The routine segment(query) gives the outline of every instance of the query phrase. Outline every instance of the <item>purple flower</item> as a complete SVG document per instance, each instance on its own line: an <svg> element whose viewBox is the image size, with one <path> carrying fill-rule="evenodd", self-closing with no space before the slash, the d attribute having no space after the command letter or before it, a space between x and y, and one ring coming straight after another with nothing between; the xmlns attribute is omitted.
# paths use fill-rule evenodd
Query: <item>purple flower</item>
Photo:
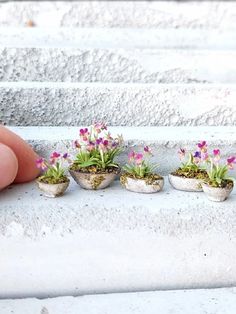
<svg viewBox="0 0 236 314"><path fill-rule="evenodd" d="M96 144L99 145L102 143L103 139L102 138L98 138L97 140L96 138Z"/></svg>
<svg viewBox="0 0 236 314"><path fill-rule="evenodd" d="M103 143L103 145L107 147L109 143L108 140L104 140Z"/></svg>
<svg viewBox="0 0 236 314"><path fill-rule="evenodd" d="M201 158L201 152L197 151L195 152L193 157L196 158Z"/></svg>

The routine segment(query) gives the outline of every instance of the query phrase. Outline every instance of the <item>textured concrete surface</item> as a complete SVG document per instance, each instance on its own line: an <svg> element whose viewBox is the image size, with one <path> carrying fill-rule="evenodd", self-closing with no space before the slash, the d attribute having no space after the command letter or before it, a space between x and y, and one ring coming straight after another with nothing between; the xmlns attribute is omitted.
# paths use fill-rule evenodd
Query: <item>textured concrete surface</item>
<svg viewBox="0 0 236 314"><path fill-rule="evenodd" d="M235 263L236 253L236 197L235 190L229 199L223 203L209 202L203 193L189 193L177 191L170 188L167 182L163 191L152 195L137 194L124 190L117 181L109 188L103 191L87 191L81 189L72 181L68 191L63 197L56 199L45 198L33 183L15 186L1 192L0 231L0 271L1 277L0 298L31 297L47 297L51 296L114 292L147 291L163 289L224 287L236 285L236 267Z"/></svg>
<svg viewBox="0 0 236 314"><path fill-rule="evenodd" d="M210 50L156 49L147 48L139 49L120 49L86 48L82 49L72 48L0 48L0 81L61 81L84 82L111 82L168 83L236 83L236 52L231 50L226 51L218 50Z"/></svg>
<svg viewBox="0 0 236 314"><path fill-rule="evenodd" d="M36 299L10 300L0 300L0 308L1 314L76 314L80 313L87 314L154 314L190 314L234 314L236 306L236 288L226 288L228 289L194 290L162 291L137 293L96 295L77 297L64 297L40 300Z"/></svg>
<svg viewBox="0 0 236 314"><path fill-rule="evenodd" d="M125 142L123 153L119 156L118 161L122 164L126 163L128 151L132 148L137 150L148 144L152 149L155 156L153 161L159 165L159 171L165 176L179 166L179 160L177 152L181 146L193 151L196 143L201 140L207 140L210 150L219 147L222 152L222 157L227 157L231 155L236 155L236 127L114 127L109 128L114 135L123 134ZM72 143L78 136L80 127L13 127L11 129L21 136L31 144L40 155L47 157L53 151L69 151L73 157L76 152L72 147Z"/></svg>
<svg viewBox="0 0 236 314"><path fill-rule="evenodd" d="M0 123L23 126L29 125L58 126L89 125L95 121L103 121L110 125L146 126L205 125L236 125L236 111L235 107L236 85L226 84L219 85L207 84L135 84L109 83L105 84L99 83L71 83L13 82L0 82Z"/></svg>
<svg viewBox="0 0 236 314"><path fill-rule="evenodd" d="M61 26L92 27L155 27L164 28L168 27L177 28L182 27L203 29L208 28L215 29L232 28L236 26L235 15L236 17L236 5L234 2L220 1L142 1L88 1L68 2L52 1L12 2L6 3L2 3L0 9L0 24L6 26L25 26L28 21L32 20L36 26L57 27Z"/></svg>
<svg viewBox="0 0 236 314"><path fill-rule="evenodd" d="M234 30L221 30L217 29L207 30L182 28L178 29L167 28L163 29L159 29L153 28L149 29L143 28L79 28L49 28L45 27L35 28L30 28L0 27L0 47L25 48L56 48L105 49L156 49L161 48L172 49L216 49L223 50L236 48L236 35Z"/></svg>

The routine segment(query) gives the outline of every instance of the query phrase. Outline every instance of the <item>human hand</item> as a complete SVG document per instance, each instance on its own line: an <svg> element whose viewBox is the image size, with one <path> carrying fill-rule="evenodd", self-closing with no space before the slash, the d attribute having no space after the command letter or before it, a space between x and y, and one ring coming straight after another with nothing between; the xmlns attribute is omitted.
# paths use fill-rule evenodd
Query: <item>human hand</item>
<svg viewBox="0 0 236 314"><path fill-rule="evenodd" d="M38 157L31 147L22 139L17 135L6 128L7 127L0 126L0 190L12 183L21 183L30 181L34 179L38 176L39 172L35 165L35 162Z"/></svg>

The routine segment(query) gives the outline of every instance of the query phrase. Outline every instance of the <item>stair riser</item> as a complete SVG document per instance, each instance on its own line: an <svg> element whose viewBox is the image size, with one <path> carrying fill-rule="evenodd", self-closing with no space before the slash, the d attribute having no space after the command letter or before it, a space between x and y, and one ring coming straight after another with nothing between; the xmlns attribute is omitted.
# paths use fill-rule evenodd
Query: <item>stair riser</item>
<svg viewBox="0 0 236 314"><path fill-rule="evenodd" d="M154 142L146 140L145 142L136 140L126 141L124 150L121 154L116 160L123 166L127 161L127 157L129 152L133 149L137 151L142 151L145 144L150 146L155 157L152 161L158 164L158 170L162 175L166 175L175 169L179 167L180 163L177 153L180 147L184 147L188 150L194 150L196 146L195 145L198 140L193 140L189 142L175 141L176 142L167 141L166 142L158 141ZM68 140L66 141L29 141L29 142L39 154L44 157L49 157L49 154L54 151L65 152L69 152L71 156L75 156L76 152L72 145L72 140ZM232 142L223 143L218 141L210 141L209 143L212 149L216 147L222 150L222 158L226 158L236 153L236 140L232 138Z"/></svg>
<svg viewBox="0 0 236 314"><path fill-rule="evenodd" d="M158 164L161 174L166 175L174 169L178 167L180 163L177 152L181 146L193 152L196 147L197 141L206 140L208 144L210 153L215 148L221 148L222 159L236 154L236 127L109 127L109 130L113 136L122 134L124 139L124 150L117 159L119 163L123 164L127 162L127 155L129 151L133 149L137 151L142 150L145 145L149 145L153 151L154 157L152 161ZM52 151L66 152L67 150L73 157L76 152L72 144L74 140L78 138L80 126L76 127L15 127L9 128L30 143L41 156L48 157Z"/></svg>
<svg viewBox="0 0 236 314"><path fill-rule="evenodd" d="M137 126L152 126L157 125L162 126L195 125L236 125L236 110L235 106L236 86L232 85L208 85L162 84L158 85L132 84L62 83L0 83L0 107L1 117L0 122L10 125L26 126L30 125L41 126L89 125L95 121L105 121L108 125Z"/></svg>
<svg viewBox="0 0 236 314"><path fill-rule="evenodd" d="M91 49L86 48L82 49L54 48L2 48L0 51L0 81L47 81L58 82L62 81L77 82L112 82L165 83L232 83L236 82L236 64L235 66L236 53L232 51L207 51L181 50L135 49Z"/></svg>
<svg viewBox="0 0 236 314"><path fill-rule="evenodd" d="M76 232L72 230L73 235L67 235L61 230L57 230L53 236L46 222L37 240L32 240L20 233L24 231L21 225L12 224L8 226L7 235L1 238L1 256L0 267L2 275L2 283L0 287L0 298L7 298L37 297L41 298L65 295L75 295L97 293L105 293L188 288L209 288L236 285L236 269L235 265L236 251L236 243L230 237L221 233L212 234L208 232L195 235L177 238L173 236L161 235L158 231L151 233L128 231L118 231L97 232L92 230L88 231L81 230ZM127 208L127 229L130 214ZM100 226L104 228L104 221L100 219ZM87 217L88 221L95 220L91 217ZM93 216L97 216L95 208ZM189 221L186 216L186 225ZM103 202L107 203L104 196ZM167 226L168 218L165 223ZM63 210L69 210L64 207Z"/></svg>
<svg viewBox="0 0 236 314"><path fill-rule="evenodd" d="M139 2L133 1L119 3L114 2L96 1L68 2L53 1L41 2L35 1L31 2L27 2L5 3L1 4L0 24L6 26L24 26L28 20L32 20L36 26L45 27L58 27L62 26L87 27L155 27L164 28L169 27L176 28L183 27L192 28L209 29L236 27L235 18L236 7L234 2L230 2L220 1L216 3L209 1L204 2L154 1L143 1Z"/></svg>

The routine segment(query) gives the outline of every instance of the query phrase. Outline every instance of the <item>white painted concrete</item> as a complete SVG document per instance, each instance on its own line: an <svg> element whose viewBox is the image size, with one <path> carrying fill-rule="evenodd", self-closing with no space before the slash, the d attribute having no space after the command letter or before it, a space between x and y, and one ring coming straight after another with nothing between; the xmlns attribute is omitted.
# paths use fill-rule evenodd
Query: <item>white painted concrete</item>
<svg viewBox="0 0 236 314"><path fill-rule="evenodd" d="M4 300L0 300L0 310L1 314L88 314L173 314L171 313L180 314L234 314L236 307L236 288L226 288L228 289L194 290L164 291L121 294L96 295L77 297L64 297L40 300L36 299Z"/></svg>
<svg viewBox="0 0 236 314"><path fill-rule="evenodd" d="M0 122L10 125L61 126L89 125L96 120L103 121L109 125L142 126L211 125L236 125L236 109L235 105L236 93L236 85L232 84L171 84L99 83L39 82L0 82L0 89Z"/></svg>
<svg viewBox="0 0 236 314"><path fill-rule="evenodd" d="M169 27L176 28L185 27L189 28L210 29L220 29L235 28L236 22L235 23L236 6L234 2L230 1L137 1L54 1L8 1L10 2L1 4L0 9L0 24L6 26L24 27L28 20L33 20L36 26L41 27L59 27L63 26L74 27L148 27L165 28Z"/></svg>
<svg viewBox="0 0 236 314"><path fill-rule="evenodd" d="M152 149L155 156L154 160L159 166L159 170L161 174L166 175L179 166L179 160L177 152L181 146L192 151L198 141L207 140L210 150L217 147L221 149L222 153L222 157L226 158L231 155L236 155L236 127L112 127L109 128L114 135L122 133L125 141L124 150L117 160L122 164L126 163L128 151L133 148L137 150L148 144ZM40 155L47 157L53 151L69 151L72 156L76 153L72 146L72 142L77 138L80 127L12 127L11 129L21 136L31 144Z"/></svg>
<svg viewBox="0 0 236 314"><path fill-rule="evenodd" d="M159 48L172 49L176 49L180 48L185 49L212 49L227 50L235 49L236 45L235 38L236 38L235 31L230 29L225 30L217 29L208 30L183 28L177 29L169 28L159 29L153 28L149 29L143 28L71 28L64 27L60 28L55 27L51 28L46 27L34 28L26 28L4 27L0 27L0 46L11 48L66 48L101 49L149 49Z"/></svg>
<svg viewBox="0 0 236 314"><path fill-rule="evenodd" d="M236 285L236 267L235 263L236 253L236 197L235 190L227 202L219 204L207 201L203 193L185 193L171 189L167 183L163 192L151 195L142 195L126 191L116 182L109 188L103 191L84 191L73 182L65 196L52 200L41 195L34 184L17 185L0 193L1 208L0 213L0 298L28 297L32 296L41 297L95 293L137 291L162 289L223 287L224 286Z"/></svg>
<svg viewBox="0 0 236 314"><path fill-rule="evenodd" d="M12 48L13 47L0 48L0 81L54 81L89 82L108 82L163 83L236 83L236 63L235 65L236 53L234 50L209 50L205 49L201 50L189 49L160 49L152 48L151 45L139 49L135 48L109 48L108 43L104 42L105 48L79 48L70 48L67 46L59 48L50 48L46 46L43 48L34 48L30 47ZM35 41L34 37L31 38Z"/></svg>

